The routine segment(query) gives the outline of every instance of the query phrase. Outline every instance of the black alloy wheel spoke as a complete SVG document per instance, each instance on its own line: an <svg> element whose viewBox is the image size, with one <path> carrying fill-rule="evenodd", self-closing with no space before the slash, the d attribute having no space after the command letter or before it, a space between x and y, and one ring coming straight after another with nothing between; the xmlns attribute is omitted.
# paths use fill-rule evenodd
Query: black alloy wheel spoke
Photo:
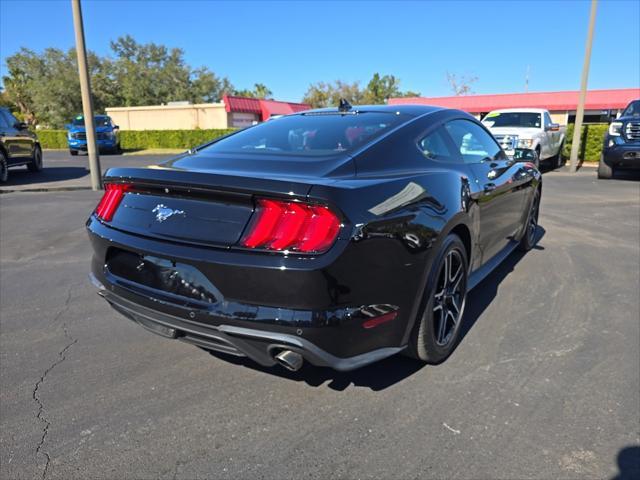
<svg viewBox="0 0 640 480"><path fill-rule="evenodd" d="M462 314L462 304L464 297L463 287L464 269L461 254L456 250L451 250L447 254L443 262L437 282L436 292L434 293L433 312L435 338L437 344L442 346L447 344L451 339Z"/></svg>

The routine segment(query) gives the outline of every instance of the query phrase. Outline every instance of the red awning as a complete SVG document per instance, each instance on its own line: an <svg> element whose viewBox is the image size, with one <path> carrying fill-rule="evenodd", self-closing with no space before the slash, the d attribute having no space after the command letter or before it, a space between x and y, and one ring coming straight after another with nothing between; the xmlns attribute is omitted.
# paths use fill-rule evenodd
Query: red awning
<svg viewBox="0 0 640 480"><path fill-rule="evenodd" d="M578 101L579 91L562 91L560 92L546 92L490 95L471 95L447 97L424 97L392 98L387 102L391 105L408 104L423 104L458 109L472 113L484 113L503 108L542 108L553 111L576 110ZM622 109L631 101L640 98L640 89L636 88L623 89L593 90L587 92L585 110Z"/></svg>
<svg viewBox="0 0 640 480"><path fill-rule="evenodd" d="M311 109L310 105L298 103L259 99L253 98L224 95L223 100L226 112L236 112L253 113L259 115L262 122L268 119L273 115L284 115L306 110Z"/></svg>
<svg viewBox="0 0 640 480"><path fill-rule="evenodd" d="M271 100L260 100L260 103L262 111L262 121L266 120L274 115L284 115L294 113L301 111L308 110L311 106L304 104L300 104L287 102L283 102Z"/></svg>
<svg viewBox="0 0 640 480"><path fill-rule="evenodd" d="M235 112L254 113L260 115L262 110L261 111L260 100L255 98L241 97L225 95L223 97L223 101L225 105L225 110L228 112Z"/></svg>

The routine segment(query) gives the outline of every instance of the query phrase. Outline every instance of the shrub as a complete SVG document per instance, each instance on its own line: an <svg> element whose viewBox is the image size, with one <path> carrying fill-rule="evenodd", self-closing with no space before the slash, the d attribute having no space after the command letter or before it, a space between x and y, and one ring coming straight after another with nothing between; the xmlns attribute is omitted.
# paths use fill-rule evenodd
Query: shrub
<svg viewBox="0 0 640 480"><path fill-rule="evenodd" d="M582 126L580 148L578 156L579 160L597 162L600 158L605 134L608 128L608 124L589 124ZM571 148L573 137L574 123L567 126L563 155L568 159L570 156Z"/></svg>
<svg viewBox="0 0 640 480"><path fill-rule="evenodd" d="M126 149L173 148L182 148L186 149L197 146L234 131L233 129L214 129L210 130L163 130L121 131L120 136L121 148Z"/></svg>
<svg viewBox="0 0 640 480"><path fill-rule="evenodd" d="M42 148L47 149L63 149L67 148L67 130L35 130Z"/></svg>
<svg viewBox="0 0 640 480"><path fill-rule="evenodd" d="M212 129L210 130L168 130L120 131L120 138L121 147L126 150L129 149L133 150L157 148L186 149L197 146L234 131L234 129ZM37 130L36 132L43 148L48 149L65 149L68 147L67 142L67 130Z"/></svg>

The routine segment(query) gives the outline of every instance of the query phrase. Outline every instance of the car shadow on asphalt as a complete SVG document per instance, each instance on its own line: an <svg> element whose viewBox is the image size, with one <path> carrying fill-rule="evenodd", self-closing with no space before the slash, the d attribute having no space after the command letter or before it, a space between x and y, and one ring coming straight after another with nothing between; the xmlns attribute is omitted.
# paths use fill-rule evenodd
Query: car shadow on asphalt
<svg viewBox="0 0 640 480"><path fill-rule="evenodd" d="M88 169L83 167L45 167L39 172L30 172L26 169L10 169L8 182L0 184L0 188L16 186L33 185L70 180L81 178L89 175Z"/></svg>
<svg viewBox="0 0 640 480"><path fill-rule="evenodd" d="M302 368L295 372L289 371L279 366L269 367L261 366L244 357L237 357L216 352L209 352L212 356L228 362L282 378L299 382L303 382L310 386L317 387L325 385L332 390L345 391L349 386L369 388L374 391L383 390L407 378L428 365L406 357L400 354L350 372L339 372L329 368L319 367L304 363ZM477 320L491 303L497 294L499 284L512 272L519 261L524 257L524 253L516 251L510 255L468 295L461 330L460 342L462 342ZM539 243L545 234L544 227L538 226L538 238L534 249L545 250Z"/></svg>
<svg viewBox="0 0 640 480"><path fill-rule="evenodd" d="M617 462L619 473L611 480L628 480L640 478L640 446L629 446L620 450L617 456Z"/></svg>
<svg viewBox="0 0 640 480"><path fill-rule="evenodd" d="M520 260L526 256L525 252L515 250L485 278L468 294L465 309L465 313L461 327L461 333L458 341L462 343L465 337L478 319L486 309L490 305L497 294L499 286L506 277L513 271ZM546 249L540 243L547 231L541 226L538 226L537 238L533 250L542 250Z"/></svg>

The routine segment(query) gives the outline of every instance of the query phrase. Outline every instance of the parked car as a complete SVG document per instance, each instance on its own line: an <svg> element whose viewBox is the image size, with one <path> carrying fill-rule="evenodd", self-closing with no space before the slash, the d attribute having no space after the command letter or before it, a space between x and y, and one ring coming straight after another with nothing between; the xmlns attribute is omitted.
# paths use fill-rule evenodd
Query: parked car
<svg viewBox="0 0 640 480"><path fill-rule="evenodd" d="M43 169L43 163L42 150L36 134L28 130L27 124L18 120L7 108L0 107L0 182L5 182L8 180L9 168L26 165L29 172L37 172Z"/></svg>
<svg viewBox="0 0 640 480"><path fill-rule="evenodd" d="M86 224L93 252L91 279L102 297L125 316L157 334L185 341L207 349L250 358L264 366L279 364L296 371L305 360L314 365L350 370L401 352L428 363L444 362L459 341L466 294L516 247L526 251L535 245L542 178L533 163L510 160L486 128L466 112L425 106L366 106L354 108L345 103L341 107L313 110L258 124L212 142L152 168L116 168L106 171L105 194Z"/></svg>
<svg viewBox="0 0 640 480"><path fill-rule="evenodd" d="M545 162L554 167L560 167L563 163L562 154L565 138L565 129L560 127L557 123L552 122L549 112L543 109L512 108L492 111L483 118L482 122L489 129L508 156L512 157L516 148L535 150L540 162Z"/></svg>
<svg viewBox="0 0 640 480"><path fill-rule="evenodd" d="M117 153L121 152L119 133L119 126L114 124L111 118L106 115L95 115L94 121L96 132L98 148L100 152ZM67 125L68 132L67 136L69 151L71 155L77 155L79 151L87 151L87 141L84 116L78 115L73 120L71 124Z"/></svg>
<svg viewBox="0 0 640 480"><path fill-rule="evenodd" d="M598 170L598 178L605 179L609 179L613 177L616 169L640 169L640 99L631 102L625 109L620 117L610 123L608 131L605 135L603 149L599 163Z"/></svg>

